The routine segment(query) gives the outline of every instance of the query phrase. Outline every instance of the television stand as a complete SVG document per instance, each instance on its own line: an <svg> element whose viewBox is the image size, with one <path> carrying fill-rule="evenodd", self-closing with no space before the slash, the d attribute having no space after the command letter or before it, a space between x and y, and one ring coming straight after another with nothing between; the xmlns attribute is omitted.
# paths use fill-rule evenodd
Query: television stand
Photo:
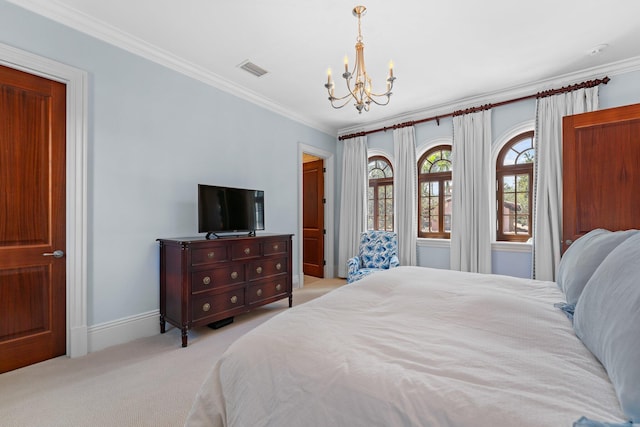
<svg viewBox="0 0 640 427"><path fill-rule="evenodd" d="M160 332L165 333L167 322L181 329L182 335L182 348L187 346L189 329L213 324L214 327L221 327L236 316L252 311L258 307L284 299L292 306L292 234L267 234L249 236L207 239L203 235L194 238L158 239L160 248Z"/></svg>

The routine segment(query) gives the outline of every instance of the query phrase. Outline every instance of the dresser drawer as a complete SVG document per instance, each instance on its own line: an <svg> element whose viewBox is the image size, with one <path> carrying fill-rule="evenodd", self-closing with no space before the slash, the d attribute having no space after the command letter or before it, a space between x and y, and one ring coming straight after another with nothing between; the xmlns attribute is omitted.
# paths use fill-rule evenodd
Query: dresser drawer
<svg viewBox="0 0 640 427"><path fill-rule="evenodd" d="M251 304L279 295L283 295L287 294L288 274L281 274L283 275L274 276L268 279L253 283L248 287L246 299L247 299L247 304Z"/></svg>
<svg viewBox="0 0 640 427"><path fill-rule="evenodd" d="M194 266L206 264L210 264L229 260L229 248L227 244L223 242L219 242L221 243L208 245L203 248L192 249L191 256L191 265Z"/></svg>
<svg viewBox="0 0 640 427"><path fill-rule="evenodd" d="M281 240L271 240L264 243L263 250L264 255L287 254L287 240L283 239Z"/></svg>
<svg viewBox="0 0 640 427"><path fill-rule="evenodd" d="M260 246L260 242L257 240L243 240L245 241L235 242L231 244L231 256L233 260L238 260L258 257L261 256Z"/></svg>
<svg viewBox="0 0 640 427"><path fill-rule="evenodd" d="M223 313L228 312L236 311L243 308L245 304L245 287L219 294L203 294L193 297L192 302L192 321L197 321L208 317L215 316L219 318L225 317Z"/></svg>
<svg viewBox="0 0 640 427"><path fill-rule="evenodd" d="M192 292L194 293L208 290L220 287L241 283L246 281L245 274L245 267L241 264L233 264L223 267L193 272L191 275L192 279Z"/></svg>
<svg viewBox="0 0 640 427"><path fill-rule="evenodd" d="M277 274L288 272L288 257L275 257L273 258L261 259L250 263L248 272L249 280L255 280Z"/></svg>

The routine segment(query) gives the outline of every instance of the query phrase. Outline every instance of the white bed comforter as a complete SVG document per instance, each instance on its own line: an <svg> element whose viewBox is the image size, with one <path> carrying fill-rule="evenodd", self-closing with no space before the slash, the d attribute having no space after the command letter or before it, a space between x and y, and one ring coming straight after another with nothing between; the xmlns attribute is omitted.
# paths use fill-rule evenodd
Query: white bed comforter
<svg viewBox="0 0 640 427"><path fill-rule="evenodd" d="M386 272L377 273L310 302L290 309L251 331L232 345L218 362L202 386L187 421L186 426L272 427L379 426L511 426L569 426L583 415L592 419L612 422L624 420L616 395L603 367L576 337L569 321L553 304L564 300L555 283L492 275L483 275L417 267L399 267Z"/></svg>

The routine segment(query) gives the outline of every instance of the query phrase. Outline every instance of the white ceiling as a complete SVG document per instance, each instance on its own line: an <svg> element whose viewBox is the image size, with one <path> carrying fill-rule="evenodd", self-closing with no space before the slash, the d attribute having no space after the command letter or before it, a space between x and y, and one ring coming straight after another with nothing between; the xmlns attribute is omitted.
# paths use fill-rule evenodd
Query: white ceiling
<svg viewBox="0 0 640 427"><path fill-rule="evenodd" d="M534 1L494 0L447 0L438 2L414 0L311 1L277 0L8 0L14 3L180 71L331 134L404 118L424 112L459 104L460 109L479 96L487 97L537 83L539 87L557 76L571 77L590 69L640 56L640 0L538 0ZM384 107L372 106L371 111L359 114L351 104L339 110L330 107L325 87L327 68L333 68L337 96L343 92L341 73L345 54L353 65L357 23L351 9L360 3L368 8L361 22L367 70L372 77L375 91L384 89L389 60L393 60L396 80L390 105ZM258 78L238 68L246 59L267 70L268 74ZM603 44L608 46L597 55L590 54L593 48Z"/></svg>

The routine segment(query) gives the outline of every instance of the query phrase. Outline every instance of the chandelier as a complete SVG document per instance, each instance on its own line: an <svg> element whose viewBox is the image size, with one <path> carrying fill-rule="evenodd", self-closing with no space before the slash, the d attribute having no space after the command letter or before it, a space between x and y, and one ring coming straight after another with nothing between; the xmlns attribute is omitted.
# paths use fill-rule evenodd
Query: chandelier
<svg viewBox="0 0 640 427"><path fill-rule="evenodd" d="M356 54L354 67L352 72L349 71L348 56L344 57L344 72L342 75L346 82L348 93L341 97L335 97L334 94L335 85L332 79L331 73L331 69L328 69L328 74L327 83L324 85L327 89L332 107L338 109L343 107L353 99L355 102L355 106L360 114L364 111L369 111L371 103L379 105L388 105L395 78L393 75L393 62L389 63L389 74L387 80L386 91L382 93L374 93L372 90L372 84L371 79L367 73L364 60L364 44L362 40L361 27L361 18L366 12L366 6L356 6L353 10L353 15L358 18L358 34L355 46Z"/></svg>

